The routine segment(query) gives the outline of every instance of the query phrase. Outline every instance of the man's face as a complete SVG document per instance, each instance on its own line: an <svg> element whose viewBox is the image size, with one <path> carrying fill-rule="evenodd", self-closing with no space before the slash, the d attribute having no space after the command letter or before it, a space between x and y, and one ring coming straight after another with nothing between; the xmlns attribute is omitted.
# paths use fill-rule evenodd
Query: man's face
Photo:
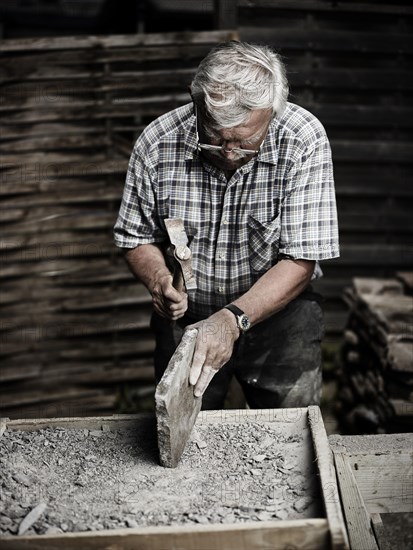
<svg viewBox="0 0 413 550"><path fill-rule="evenodd" d="M233 171L245 164L256 154L265 138L270 123L272 119L272 114L270 110L266 109L262 109L251 111L249 118L243 123L237 126L230 128L214 129L212 124L208 124L208 119L201 110L197 109L199 139L203 156L212 164L218 168L227 171ZM217 146L216 150L202 148L202 144ZM244 151L238 151L235 149L241 149Z"/></svg>

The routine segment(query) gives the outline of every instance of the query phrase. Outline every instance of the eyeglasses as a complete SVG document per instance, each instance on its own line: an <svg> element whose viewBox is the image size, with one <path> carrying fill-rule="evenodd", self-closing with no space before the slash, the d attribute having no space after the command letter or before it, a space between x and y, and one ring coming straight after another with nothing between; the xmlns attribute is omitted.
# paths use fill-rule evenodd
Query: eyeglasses
<svg viewBox="0 0 413 550"><path fill-rule="evenodd" d="M254 155L259 153L261 148L262 142L259 149L257 150L246 149L234 147L229 149L225 147L225 144L219 145L213 145L202 143L200 141L198 127L198 109L196 105L195 108L196 130L197 145L198 150L221 151L228 153L234 153L240 156Z"/></svg>

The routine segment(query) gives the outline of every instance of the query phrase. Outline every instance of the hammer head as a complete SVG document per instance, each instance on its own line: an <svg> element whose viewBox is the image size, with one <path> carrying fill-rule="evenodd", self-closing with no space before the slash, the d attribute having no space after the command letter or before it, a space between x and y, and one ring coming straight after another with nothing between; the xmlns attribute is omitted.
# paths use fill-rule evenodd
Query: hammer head
<svg viewBox="0 0 413 550"><path fill-rule="evenodd" d="M169 218L164 220L169 239L171 243L172 252L174 259L175 266L174 281L174 286L180 290L180 287L184 286L187 291L192 290L196 290L197 287L191 264L191 252L187 245L188 245L188 238L184 226L183 220L179 218Z"/></svg>

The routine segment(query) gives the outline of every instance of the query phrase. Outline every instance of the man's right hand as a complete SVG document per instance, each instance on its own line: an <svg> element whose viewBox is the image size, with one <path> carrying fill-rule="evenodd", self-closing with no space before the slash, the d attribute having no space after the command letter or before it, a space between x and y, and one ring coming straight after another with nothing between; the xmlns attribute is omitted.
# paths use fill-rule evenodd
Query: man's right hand
<svg viewBox="0 0 413 550"><path fill-rule="evenodd" d="M160 316L173 321L183 317L188 307L188 298L186 293L177 291L173 286L173 278L171 274L165 274L157 278L156 278L151 290L152 299L154 309Z"/></svg>
<svg viewBox="0 0 413 550"><path fill-rule="evenodd" d="M152 244L143 244L127 251L126 258L129 268L137 279L144 283L152 297L154 310L161 316L167 319L174 321L182 317L186 311L188 306L188 299L186 293L177 291L173 286L173 277L166 264L164 255L160 245Z"/></svg>

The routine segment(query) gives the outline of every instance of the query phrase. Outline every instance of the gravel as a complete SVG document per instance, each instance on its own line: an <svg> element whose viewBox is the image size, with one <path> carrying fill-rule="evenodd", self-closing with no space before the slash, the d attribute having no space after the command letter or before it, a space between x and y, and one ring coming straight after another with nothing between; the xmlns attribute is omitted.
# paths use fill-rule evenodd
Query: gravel
<svg viewBox="0 0 413 550"><path fill-rule="evenodd" d="M193 524L222 524L322 517L318 487L313 458L308 452L306 436L282 433L279 427L268 423L252 422L228 424L198 424L177 469L159 467L155 425L153 419L144 419L135 430L108 431L81 429L50 428L29 432L7 430L0 439L0 474L2 483L0 505L0 535L17 535L23 531L27 535L89 531L108 529Z"/></svg>

